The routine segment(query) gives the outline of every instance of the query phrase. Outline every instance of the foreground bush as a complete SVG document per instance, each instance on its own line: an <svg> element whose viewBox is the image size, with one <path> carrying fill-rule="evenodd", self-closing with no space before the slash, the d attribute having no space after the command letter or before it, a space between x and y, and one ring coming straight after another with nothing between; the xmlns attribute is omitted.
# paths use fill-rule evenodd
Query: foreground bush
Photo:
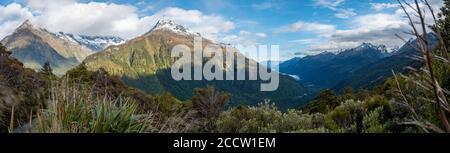
<svg viewBox="0 0 450 153"><path fill-rule="evenodd" d="M35 123L31 128L31 132L46 133L102 133L109 132L120 133L153 132L157 130L153 125L154 119L151 113L145 114L139 114L137 103L121 97L113 99L107 96L101 96L91 95L85 88L81 87L71 86L69 87L64 84L56 85L52 88L48 109L43 110L38 113Z"/></svg>
<svg viewBox="0 0 450 153"><path fill-rule="evenodd" d="M245 106L236 107L222 113L216 122L216 131L222 133L276 133L299 132L327 132L323 127L324 122L322 114L305 114L298 110L290 110L285 113L279 111L275 105L271 104L270 101L265 101L267 102L262 103L255 107L243 107Z"/></svg>
<svg viewBox="0 0 450 153"><path fill-rule="evenodd" d="M392 128L395 123L390 117L390 109L385 109L391 105L380 98L372 98L365 101L347 100L329 111L329 107L322 107L328 111L318 110L325 113L314 113L291 109L286 112L281 112L272 104L268 101L262 103L255 107L246 107L242 106L232 108L222 113L216 121L216 131L222 133L331 133L390 133Z"/></svg>

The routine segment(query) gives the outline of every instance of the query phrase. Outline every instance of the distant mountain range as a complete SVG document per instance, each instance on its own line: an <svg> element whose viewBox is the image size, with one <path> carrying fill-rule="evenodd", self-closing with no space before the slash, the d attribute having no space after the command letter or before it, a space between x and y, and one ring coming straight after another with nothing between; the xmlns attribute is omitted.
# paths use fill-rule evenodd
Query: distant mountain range
<svg viewBox="0 0 450 153"><path fill-rule="evenodd" d="M124 40L116 37L86 36L67 34L62 32L58 33L52 33L45 29L36 26L27 20L16 29L12 34L7 36L1 40L1 43L7 47L12 53L12 57L16 58L23 63L25 67L34 69L35 70L39 70L48 61L53 68L55 74L60 76L66 73L66 71L82 62L88 55L99 51L111 45L117 45L124 42Z"/></svg>
<svg viewBox="0 0 450 153"><path fill-rule="evenodd" d="M175 60L171 55L171 50L175 45L184 44L193 50L194 37L201 35L190 31L184 27L169 20L160 20L150 31L142 35L117 46L111 46L102 51L89 56L84 61L89 70L94 70L103 69L114 75L120 76L128 85L145 91L149 93L159 93L167 91L171 93L178 98L184 100L190 99L195 88L211 85L215 86L218 90L228 92L232 94L232 98L231 105L237 105L241 104L248 105L255 105L267 98L275 102L279 107L283 109L295 107L302 105L302 96L306 94L306 89L294 79L288 76L280 75L280 82L278 90L271 92L260 92L260 85L262 80L251 81L247 80L243 81L207 81L203 79L202 81L176 81L172 79L170 69ZM203 38L202 46L213 45L225 49L226 45L217 44L207 39ZM259 65L256 61L246 58L247 67L255 67ZM239 67L235 66L235 69L222 69L222 71L235 71L245 69L245 67ZM233 54L240 54L237 49L233 49ZM203 62L211 58L206 58Z"/></svg>
<svg viewBox="0 0 450 153"><path fill-rule="evenodd" d="M339 82L346 78L348 78L350 73L368 64L379 60L385 57L389 56L385 46L376 46L369 43L363 43L363 44L355 48L345 50L341 52L337 53L325 52L317 55L302 57L304 58L294 58L280 64L279 69L280 72L298 76L303 84L307 85L311 89L318 90L326 88L333 87Z"/></svg>
<svg viewBox="0 0 450 153"><path fill-rule="evenodd" d="M377 46L369 43L365 43L355 48L349 49L336 53L325 52L317 55L302 57L304 58L294 58L280 64L279 72L298 76L301 82L307 86L310 90L317 91L325 89L334 89L338 91L347 86L353 87L354 89L369 88L384 82L386 78L392 76L392 70L400 73L405 72L405 67L410 66L415 67L419 67L422 62L415 61L412 57L421 53L410 46L416 46L416 40L412 39L396 51L389 53L384 45ZM432 47L436 43L437 37L431 33L427 36L433 42Z"/></svg>
<svg viewBox="0 0 450 153"><path fill-rule="evenodd" d="M391 55L385 58L383 58L377 61L363 66L357 70L351 72L348 77L337 84L332 88L339 90L347 86L352 87L356 89L366 88L370 88L376 85L382 84L387 78L393 76L392 71L399 73L404 73L408 71L407 67L419 68L423 66L423 62L416 60L414 56L421 56L421 52L415 48L418 48L416 39L411 39L406 43L397 51ZM438 41L437 36L433 33L429 33L427 36L431 43L430 46L432 48L437 45Z"/></svg>

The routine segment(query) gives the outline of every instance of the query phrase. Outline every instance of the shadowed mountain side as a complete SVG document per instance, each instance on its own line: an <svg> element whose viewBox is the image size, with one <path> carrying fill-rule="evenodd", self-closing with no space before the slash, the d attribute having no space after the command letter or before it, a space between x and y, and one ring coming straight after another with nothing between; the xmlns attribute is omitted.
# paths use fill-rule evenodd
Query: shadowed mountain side
<svg viewBox="0 0 450 153"><path fill-rule="evenodd" d="M371 88L377 85L384 83L387 78L393 76L392 71L396 73L405 73L409 71L407 68L408 66L414 68L419 68L424 65L422 62L412 59L412 57L403 56L397 55L399 56L393 56L389 58L386 58L374 63L367 65L360 69L356 71L348 78L344 80L334 87L335 90L339 91L343 89L347 86L349 86L355 89L362 89L367 88L365 89Z"/></svg>
<svg viewBox="0 0 450 153"><path fill-rule="evenodd" d="M339 53L334 53L326 52L316 55L308 56L301 58L294 58L280 64L279 67L280 72L299 76L301 80L299 81L301 82L312 90L320 90L334 87L336 84L349 77L351 73L368 64L374 62L383 58L387 56L386 48L382 45L378 46L373 45L369 43L363 43L363 44L355 48L345 50Z"/></svg>
<svg viewBox="0 0 450 153"><path fill-rule="evenodd" d="M332 87L337 90L342 90L345 86L350 86L355 89L370 88L383 83L387 78L392 76L392 70L396 73L406 73L409 71L406 67L419 68L423 66L423 62L417 60L417 57L422 57L421 53L418 49L417 40L412 39L406 43L396 52L392 55L375 62L362 66L361 68L349 73L349 77L339 82L336 86ZM433 33L428 33L427 37L430 41L430 49L434 48L438 44L438 40L437 36Z"/></svg>
<svg viewBox="0 0 450 153"><path fill-rule="evenodd" d="M267 83L267 81L257 80L252 81L246 80L235 80L231 81L221 80L216 80L208 81L204 79L202 80L184 80L178 81L173 79L171 75L170 69L162 69L157 71L155 75L150 75L140 76L139 78L135 79L124 76L122 79L129 85L136 88L141 89L150 93L161 93L167 91L171 93L181 100L187 100L191 98L195 88L202 88L208 85L214 86L217 90L227 92L232 94L231 102L228 104L232 106L241 105L256 105L265 99L269 99L275 103L281 109L285 110L289 108L293 108L305 105L307 101L305 97L306 90L293 79L287 76L280 75L280 80L279 87L276 91L268 92L260 92L260 83Z"/></svg>
<svg viewBox="0 0 450 153"><path fill-rule="evenodd" d="M20 60L21 61L26 61L25 64L26 67L36 70L40 69L44 63L48 62L54 70L57 75L62 76L66 71L75 66L79 64L76 58L67 58L59 54L47 44L43 43L35 42L35 40L31 40L29 45L27 45L21 48L15 48L11 49L11 56ZM40 51L34 51L38 49ZM36 38L37 40L40 38Z"/></svg>

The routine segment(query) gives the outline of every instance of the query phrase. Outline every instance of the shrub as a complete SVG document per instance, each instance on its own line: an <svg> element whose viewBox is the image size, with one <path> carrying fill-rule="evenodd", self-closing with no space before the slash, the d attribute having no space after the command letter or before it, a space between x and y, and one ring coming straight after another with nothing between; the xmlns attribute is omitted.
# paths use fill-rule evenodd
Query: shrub
<svg viewBox="0 0 450 153"><path fill-rule="evenodd" d="M290 110L285 113L279 111L275 105L266 100L265 102L261 103L254 107L247 107L241 106L232 108L222 113L217 120L216 124L216 128L217 132L224 133L279 133L302 132L323 132L328 131L323 127L324 123L324 116L321 114L306 114L301 111L297 110Z"/></svg>
<svg viewBox="0 0 450 153"><path fill-rule="evenodd" d="M359 101L349 100L348 100L340 105L333 110L326 114L325 120L328 128L334 132L361 132L362 128L362 120L364 113L363 103Z"/></svg>
<svg viewBox="0 0 450 153"><path fill-rule="evenodd" d="M364 127L363 132L366 133L382 133L387 132L387 123L385 123L383 117L384 111L383 107L378 107L364 116L363 123Z"/></svg>
<svg viewBox="0 0 450 153"><path fill-rule="evenodd" d="M230 95L226 93L216 91L214 87L210 86L205 87L207 88L198 88L194 90L194 95L192 99L192 107L197 113L198 117L199 117L205 120L205 131L209 131L213 130L215 120L225 108L225 104L229 102Z"/></svg>

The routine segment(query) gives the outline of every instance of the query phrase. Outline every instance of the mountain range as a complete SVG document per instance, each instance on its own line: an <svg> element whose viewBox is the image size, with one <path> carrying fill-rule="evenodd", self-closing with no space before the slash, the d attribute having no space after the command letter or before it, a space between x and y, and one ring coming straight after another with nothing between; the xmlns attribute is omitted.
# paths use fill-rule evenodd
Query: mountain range
<svg viewBox="0 0 450 153"><path fill-rule="evenodd" d="M417 40L412 39L407 42L399 49L389 53L384 45L375 45L368 43L364 43L355 48L347 49L336 53L326 52L316 55L307 56L302 58L294 58L284 62L279 65L279 72L298 76L301 82L307 86L311 90L316 92L325 89L332 89L339 91L348 86L357 89L370 88L376 85L383 83L388 77L392 76L392 70L398 73L403 73L407 71L406 67L413 67L417 68L421 66L421 62L414 60L413 56L417 56L421 53L412 46L417 46ZM432 43L431 46L435 46L438 38L431 32L428 36Z"/></svg>
<svg viewBox="0 0 450 153"><path fill-rule="evenodd" d="M190 99L195 88L204 87L208 85L213 85L216 89L230 93L232 94L231 105L255 105L261 102L265 99L270 99L276 103L280 108L284 109L303 105L302 98L307 91L300 83L288 76L280 75L280 81L278 90L271 92L260 92L260 85L264 81L259 79L254 81L247 80L237 81L224 81L218 80L208 81L204 79L200 81L188 80L177 81L171 78L171 67L176 59L171 57L171 50L174 46L182 44L187 46L193 51L194 37L201 37L200 33L191 32L184 27L169 20L160 20L150 31L140 36L130 40L120 45L107 47L104 51L96 53L87 57L84 61L89 70L93 71L103 69L112 74L121 77L128 85L145 91L149 93L154 93L169 92L181 100L185 100ZM240 54L237 49L225 50L227 46L219 43L215 43L205 38L202 38L202 46L211 45L221 48L226 52L230 51L233 55ZM247 67L256 67L265 68L255 61L245 57ZM237 71L242 70L249 74L246 67L241 67L235 66L235 69L223 68L220 71ZM204 62L212 58L203 58ZM192 63L183 63L187 65Z"/></svg>
<svg viewBox="0 0 450 153"><path fill-rule="evenodd" d="M302 58L294 58L280 64L279 69L280 72L298 76L301 82L308 86L309 89L318 90L335 86L339 82L348 77L349 77L350 73L360 68L365 65L379 60L389 55L384 45L379 46L373 45L369 43L363 43L363 44L355 48L345 50L338 53L324 52L320 54L311 56L307 56Z"/></svg>
<svg viewBox="0 0 450 153"><path fill-rule="evenodd" d="M34 69L35 70L39 70L47 62L51 65L56 75L60 76L64 75L66 71L72 68L80 63L89 55L99 51L111 45L117 45L124 42L122 38L114 37L88 36L69 34L61 32L57 33L53 33L43 28L34 25L28 20L27 20L19 26L12 34L5 37L0 42L12 52L12 57L16 58L23 63L25 67Z"/></svg>
<svg viewBox="0 0 450 153"><path fill-rule="evenodd" d="M264 80L220 81L221 80L208 81L204 80L198 81L185 80L179 81L172 79L170 69L176 60L176 58L171 57L171 50L175 45L183 44L193 50L195 37L201 37L201 34L190 31L186 28L169 20L159 20L155 26L146 33L126 41L118 37L104 36L92 36L78 35L61 32L54 33L34 25L27 20L12 33L0 41L11 51L13 57L24 63L24 66L38 71L46 62L50 63L56 75L61 76L67 71L83 62L89 70L95 71L102 69L113 75L118 76L128 85L151 94L168 92L182 100L189 100L195 88L204 87L208 85L213 85L219 90L231 93L232 97L231 105L255 105L265 99L272 99L281 109L285 109L304 105L311 96L318 91L328 88L338 91L345 87L350 86L356 89L369 88L379 84L392 75L392 70L402 73L406 71L405 66L420 67L421 63L410 57L420 54L415 48L417 40L412 39L396 51L388 52L386 46L364 43L357 47L336 52L326 52L301 58L294 58L284 62L274 61L264 61L259 63L249 58L245 58L246 66L242 67L235 66L234 69L224 68L220 71L244 71L248 74L248 67L271 69L275 66L279 67L277 71L280 75L280 81L278 90L271 92L260 92L260 85ZM221 48L227 52L226 48L232 46L202 38L202 46L211 45ZM239 50L231 48L232 55L240 54ZM436 40L436 36L430 32L428 38ZM203 58L204 62L213 58ZM433 47L437 41L433 41Z"/></svg>
<svg viewBox="0 0 450 153"><path fill-rule="evenodd" d="M376 85L382 84L387 78L393 76L392 72L399 73L405 73L409 71L408 66L416 69L422 67L424 62L417 60L417 56L421 57L421 53L418 49L417 40L415 39L411 39L395 52L389 56L381 59L377 61L363 66L357 70L350 72L349 77L348 77L337 84L332 88L338 90L342 89L347 86L355 88L355 89L370 88ZM436 46L438 42L437 36L433 33L428 33L427 37L430 41L429 40L431 49Z"/></svg>

